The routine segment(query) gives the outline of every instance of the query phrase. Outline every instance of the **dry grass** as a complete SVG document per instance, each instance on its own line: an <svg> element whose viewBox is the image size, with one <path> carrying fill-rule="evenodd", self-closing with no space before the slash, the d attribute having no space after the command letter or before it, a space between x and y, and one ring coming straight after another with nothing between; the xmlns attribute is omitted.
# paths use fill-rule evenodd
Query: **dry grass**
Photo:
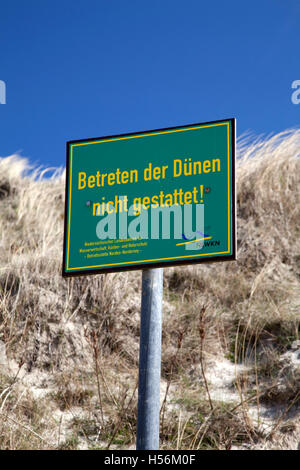
<svg viewBox="0 0 300 470"><path fill-rule="evenodd" d="M238 262L165 269L162 380L164 407L161 440L161 448L201 448L228 449L242 446L252 448L294 448L299 437L299 363L292 354L292 343L299 339L300 301L300 130L292 130L261 140L241 139L239 145L237 175L238 233ZM31 169L24 158L14 156L0 159L0 449L95 448L133 448L135 443L137 394L136 387L139 342L140 272L102 275L64 280L61 276L64 184L64 171L55 169L51 178L45 179L42 170ZM237 368L231 384L224 386L224 400L216 399L217 371L214 378L214 365L226 360ZM205 306L205 338L199 337L199 320ZM271 412L268 431L262 424L264 412ZM226 386L232 397L226 396Z"/></svg>

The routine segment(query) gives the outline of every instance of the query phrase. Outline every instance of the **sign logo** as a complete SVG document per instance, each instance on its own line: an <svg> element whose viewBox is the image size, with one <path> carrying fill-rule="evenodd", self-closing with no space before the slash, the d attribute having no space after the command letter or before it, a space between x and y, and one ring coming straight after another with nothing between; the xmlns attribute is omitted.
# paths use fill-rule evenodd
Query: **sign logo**
<svg viewBox="0 0 300 470"><path fill-rule="evenodd" d="M63 270L64 276L183 264L235 259L236 254L235 239L235 119L228 120L78 141L67 142L67 170Z"/></svg>

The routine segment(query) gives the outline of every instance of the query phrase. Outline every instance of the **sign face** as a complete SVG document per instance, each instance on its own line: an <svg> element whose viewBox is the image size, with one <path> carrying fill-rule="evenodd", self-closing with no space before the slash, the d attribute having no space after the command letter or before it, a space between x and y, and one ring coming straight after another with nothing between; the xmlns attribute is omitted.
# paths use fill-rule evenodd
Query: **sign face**
<svg viewBox="0 0 300 470"><path fill-rule="evenodd" d="M63 276L103 273L117 271L236 259L235 207L235 119L220 121L84 140L67 142L67 162L63 270Z"/></svg>

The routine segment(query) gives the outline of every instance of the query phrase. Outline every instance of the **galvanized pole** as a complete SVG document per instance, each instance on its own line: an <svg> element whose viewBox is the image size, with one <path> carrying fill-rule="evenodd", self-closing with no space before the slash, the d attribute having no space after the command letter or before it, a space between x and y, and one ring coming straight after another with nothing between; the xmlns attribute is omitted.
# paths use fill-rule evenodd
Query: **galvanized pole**
<svg viewBox="0 0 300 470"><path fill-rule="evenodd" d="M155 450L159 448L160 395L161 353L162 315L163 270L162 268L159 269L143 269L142 280L141 324L140 331L139 379L138 402L137 443L136 450Z"/></svg>

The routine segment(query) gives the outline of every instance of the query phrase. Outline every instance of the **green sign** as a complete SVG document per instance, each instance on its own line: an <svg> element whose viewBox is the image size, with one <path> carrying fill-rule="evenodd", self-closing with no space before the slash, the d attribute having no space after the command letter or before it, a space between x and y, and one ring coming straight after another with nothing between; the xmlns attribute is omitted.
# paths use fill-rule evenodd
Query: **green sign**
<svg viewBox="0 0 300 470"><path fill-rule="evenodd" d="M71 141L67 143L67 159L63 275L67 276L107 272L213 261L234 260L236 255L235 218L235 119L220 121L84 140Z"/></svg>

